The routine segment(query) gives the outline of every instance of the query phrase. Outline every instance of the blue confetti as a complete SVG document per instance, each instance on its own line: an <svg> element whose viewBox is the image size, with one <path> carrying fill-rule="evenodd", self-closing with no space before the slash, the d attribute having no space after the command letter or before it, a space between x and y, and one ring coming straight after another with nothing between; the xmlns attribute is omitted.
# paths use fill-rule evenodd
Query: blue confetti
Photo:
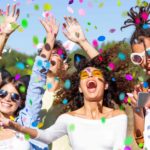
<svg viewBox="0 0 150 150"><path fill-rule="evenodd" d="M77 56L75 61L78 63L80 62L80 57Z"/></svg>
<svg viewBox="0 0 150 150"><path fill-rule="evenodd" d="M113 77L112 80L114 82L117 80Z"/></svg>
<svg viewBox="0 0 150 150"><path fill-rule="evenodd" d="M148 29L149 28L148 24L144 24L143 27L143 29Z"/></svg>
<svg viewBox="0 0 150 150"><path fill-rule="evenodd" d="M46 68L49 69L50 69L51 64L49 63L51 62L47 62L46 64Z"/></svg>
<svg viewBox="0 0 150 150"><path fill-rule="evenodd" d="M68 103L68 100L66 99L65 98L62 102L64 105Z"/></svg>
<svg viewBox="0 0 150 150"><path fill-rule="evenodd" d="M149 87L148 82L144 82L143 85L144 88L148 88Z"/></svg>
<svg viewBox="0 0 150 150"><path fill-rule="evenodd" d="M67 79L64 84L65 89L70 89L71 85L71 83L69 79Z"/></svg>
<svg viewBox="0 0 150 150"><path fill-rule="evenodd" d="M48 83L47 86L48 89L51 89L52 88L52 84L50 83Z"/></svg>
<svg viewBox="0 0 150 150"><path fill-rule="evenodd" d="M125 59L126 61L126 55L124 53L120 52L118 55L118 57L119 59L124 61Z"/></svg>
<svg viewBox="0 0 150 150"><path fill-rule="evenodd" d="M33 128L34 127L37 127L38 125L38 121L36 121L32 123Z"/></svg>
<svg viewBox="0 0 150 150"><path fill-rule="evenodd" d="M42 67L42 60L38 60L37 65L40 67Z"/></svg>
<svg viewBox="0 0 150 150"><path fill-rule="evenodd" d="M17 68L21 70L24 70L25 69L25 65L21 62L17 62L16 65Z"/></svg>
<svg viewBox="0 0 150 150"><path fill-rule="evenodd" d="M105 36L99 36L98 39L98 41L104 41L105 40Z"/></svg>
<svg viewBox="0 0 150 150"><path fill-rule="evenodd" d="M125 97L125 92L124 94L123 92L119 94L119 98L122 102L123 101Z"/></svg>

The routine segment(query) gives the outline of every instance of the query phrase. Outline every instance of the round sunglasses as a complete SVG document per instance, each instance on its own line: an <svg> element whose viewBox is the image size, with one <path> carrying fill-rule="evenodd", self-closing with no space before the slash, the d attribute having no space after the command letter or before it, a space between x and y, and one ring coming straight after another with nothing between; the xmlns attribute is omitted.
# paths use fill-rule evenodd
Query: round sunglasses
<svg viewBox="0 0 150 150"><path fill-rule="evenodd" d="M145 50L144 52L138 53L131 53L130 58L133 64L138 65L139 65L143 62L145 55ZM150 56L150 48L146 49L146 54L149 58Z"/></svg>
<svg viewBox="0 0 150 150"><path fill-rule="evenodd" d="M14 102L16 102L20 100L20 98L19 94L14 93L10 93L11 95L11 100ZM0 89L0 98L2 98L6 97L9 93L8 91Z"/></svg>

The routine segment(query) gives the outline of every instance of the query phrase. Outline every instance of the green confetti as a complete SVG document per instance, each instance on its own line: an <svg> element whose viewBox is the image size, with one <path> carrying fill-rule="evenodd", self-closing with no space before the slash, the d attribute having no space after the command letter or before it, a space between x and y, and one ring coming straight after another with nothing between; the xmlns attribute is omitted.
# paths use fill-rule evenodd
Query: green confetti
<svg viewBox="0 0 150 150"><path fill-rule="evenodd" d="M136 0L136 4L137 6L141 6L142 5L142 1L140 0Z"/></svg>
<svg viewBox="0 0 150 150"><path fill-rule="evenodd" d="M99 3L98 7L101 8L104 6L104 3L102 2L103 3Z"/></svg>
<svg viewBox="0 0 150 150"><path fill-rule="evenodd" d="M32 58L28 58L26 62L28 65L33 66L34 62Z"/></svg>
<svg viewBox="0 0 150 150"><path fill-rule="evenodd" d="M102 117L101 120L102 123L105 123L106 122L106 118L104 117Z"/></svg>
<svg viewBox="0 0 150 150"><path fill-rule="evenodd" d="M29 134L25 134L25 136L24 134L25 140L29 140L30 139L30 135Z"/></svg>
<svg viewBox="0 0 150 150"><path fill-rule="evenodd" d="M26 87L22 85L23 86L20 86L19 90L21 93L25 93L26 89Z"/></svg>
<svg viewBox="0 0 150 150"><path fill-rule="evenodd" d="M90 30L86 29L86 33L87 32Z"/></svg>
<svg viewBox="0 0 150 150"><path fill-rule="evenodd" d="M37 36L33 36L33 40L32 38L34 45L38 45L39 41L38 37Z"/></svg>
<svg viewBox="0 0 150 150"><path fill-rule="evenodd" d="M139 146L138 144L139 148L143 148L144 144L145 143L139 143Z"/></svg>
<svg viewBox="0 0 150 150"><path fill-rule="evenodd" d="M45 86L44 84L43 89L46 90L47 88L46 84Z"/></svg>
<svg viewBox="0 0 150 150"><path fill-rule="evenodd" d="M34 8L36 11L39 10L39 6L40 5L36 4L35 3Z"/></svg>
<svg viewBox="0 0 150 150"><path fill-rule="evenodd" d="M13 30L17 28L18 26L18 24L14 22L15 23L10 23L11 25L11 27Z"/></svg>
<svg viewBox="0 0 150 150"><path fill-rule="evenodd" d="M23 32L24 31L23 27L20 26L18 29L18 32Z"/></svg>
<svg viewBox="0 0 150 150"><path fill-rule="evenodd" d="M122 104L119 108L121 109L119 110L125 110L125 108Z"/></svg>
<svg viewBox="0 0 150 150"><path fill-rule="evenodd" d="M32 107L32 100L30 98L29 102Z"/></svg>
<svg viewBox="0 0 150 150"><path fill-rule="evenodd" d="M25 19L23 19L22 22L22 26L23 28L27 28L28 26L28 21Z"/></svg>
<svg viewBox="0 0 150 150"><path fill-rule="evenodd" d="M119 8L122 4L120 0L117 1L117 5Z"/></svg>
<svg viewBox="0 0 150 150"><path fill-rule="evenodd" d="M130 136L126 138L124 142L124 144L128 146L132 144L133 140L134 139Z"/></svg>
<svg viewBox="0 0 150 150"><path fill-rule="evenodd" d="M143 82L144 81L143 77L140 76L139 78L138 76L138 80L141 82Z"/></svg>
<svg viewBox="0 0 150 150"><path fill-rule="evenodd" d="M123 17L127 17L127 13L129 13L127 11L123 11L121 15Z"/></svg>
<svg viewBox="0 0 150 150"><path fill-rule="evenodd" d="M70 124L69 127L68 127L70 132L73 132L75 129L75 125L74 124Z"/></svg>
<svg viewBox="0 0 150 150"><path fill-rule="evenodd" d="M87 23L90 27L91 23L90 22Z"/></svg>
<svg viewBox="0 0 150 150"><path fill-rule="evenodd" d="M46 43L46 37L44 37L43 42L45 45Z"/></svg>
<svg viewBox="0 0 150 150"><path fill-rule="evenodd" d="M45 11L49 11L52 10L52 5L48 3L45 3L43 6L43 10Z"/></svg>

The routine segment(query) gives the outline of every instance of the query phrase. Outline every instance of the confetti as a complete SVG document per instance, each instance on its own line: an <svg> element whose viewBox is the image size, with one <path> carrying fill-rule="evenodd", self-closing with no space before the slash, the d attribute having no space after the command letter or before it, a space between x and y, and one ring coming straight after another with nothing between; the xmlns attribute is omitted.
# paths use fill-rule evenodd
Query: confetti
<svg viewBox="0 0 150 150"><path fill-rule="evenodd" d="M43 6L43 10L45 11L49 11L52 10L52 5L48 3L45 3Z"/></svg>
<svg viewBox="0 0 150 150"><path fill-rule="evenodd" d="M141 16L144 21L147 21L149 14L146 12L142 12Z"/></svg>
<svg viewBox="0 0 150 150"><path fill-rule="evenodd" d="M104 117L102 117L101 120L102 123L105 123L106 122L106 118Z"/></svg>
<svg viewBox="0 0 150 150"><path fill-rule="evenodd" d="M15 118L12 116L11 116L8 118L12 121L15 121Z"/></svg>
<svg viewBox="0 0 150 150"><path fill-rule="evenodd" d="M149 86L148 82L145 81L143 84L144 89L145 88L148 88Z"/></svg>
<svg viewBox="0 0 150 150"><path fill-rule="evenodd" d="M105 36L99 36L98 39L98 41L104 41L105 40Z"/></svg>
<svg viewBox="0 0 150 150"><path fill-rule="evenodd" d="M26 87L22 85L23 86L20 86L19 90L21 93L25 93L26 89Z"/></svg>
<svg viewBox="0 0 150 150"><path fill-rule="evenodd" d="M119 100L122 101L123 101L125 97L125 93L121 92L119 95Z"/></svg>
<svg viewBox="0 0 150 150"><path fill-rule="evenodd" d="M91 22L86 23L90 26L91 24Z"/></svg>
<svg viewBox="0 0 150 150"><path fill-rule="evenodd" d="M23 27L19 26L18 28L18 32L23 32L24 31Z"/></svg>
<svg viewBox="0 0 150 150"><path fill-rule="evenodd" d="M133 140L134 139L130 136L126 138L124 142L125 145L128 146L132 144Z"/></svg>
<svg viewBox="0 0 150 150"><path fill-rule="evenodd" d="M38 121L34 121L32 124L33 127L37 127L38 125Z"/></svg>
<svg viewBox="0 0 150 150"><path fill-rule="evenodd" d="M26 61L27 64L31 66L33 66L34 62L32 58L28 58Z"/></svg>
<svg viewBox="0 0 150 150"><path fill-rule="evenodd" d="M69 0L68 4L73 4L74 0Z"/></svg>
<svg viewBox="0 0 150 150"><path fill-rule="evenodd" d="M43 63L42 64L42 60L38 60L37 65L37 66L42 67Z"/></svg>
<svg viewBox="0 0 150 150"><path fill-rule="evenodd" d="M131 147L127 146L126 147L125 145L124 150L131 150Z"/></svg>
<svg viewBox="0 0 150 150"><path fill-rule="evenodd" d="M133 80L133 78L131 74L126 74L125 78L127 78L125 79L129 81Z"/></svg>
<svg viewBox="0 0 150 150"><path fill-rule="evenodd" d="M93 40L93 42L92 43L95 48L99 47L98 46L98 41L97 40Z"/></svg>
<svg viewBox="0 0 150 150"><path fill-rule="evenodd" d="M93 28L97 30L97 26L93 26L95 27Z"/></svg>
<svg viewBox="0 0 150 150"><path fill-rule="evenodd" d="M67 79L64 84L65 89L70 89L71 85L71 83L69 79Z"/></svg>
<svg viewBox="0 0 150 150"><path fill-rule="evenodd" d="M42 123L41 121L38 125L38 128L42 128L44 125L43 121Z"/></svg>
<svg viewBox="0 0 150 150"><path fill-rule="evenodd" d="M40 5L36 4L35 3L34 8L36 11L39 10L39 6Z"/></svg>
<svg viewBox="0 0 150 150"><path fill-rule="evenodd" d="M63 99L62 103L65 105L69 102L68 101L67 99Z"/></svg>
<svg viewBox="0 0 150 150"><path fill-rule="evenodd" d="M117 5L119 8L122 4L120 0L117 1Z"/></svg>
<svg viewBox="0 0 150 150"><path fill-rule="evenodd" d="M150 28L148 24L144 24L143 27L143 29L147 29Z"/></svg>
<svg viewBox="0 0 150 150"><path fill-rule="evenodd" d="M15 80L19 80L21 76L20 74L16 74L15 76Z"/></svg>
<svg viewBox="0 0 150 150"><path fill-rule="evenodd" d="M51 89L52 88L52 84L50 83L48 83L47 86L48 89Z"/></svg>
<svg viewBox="0 0 150 150"><path fill-rule="evenodd" d="M117 80L113 77L111 80L114 82Z"/></svg>
<svg viewBox="0 0 150 150"><path fill-rule="evenodd" d="M33 36L33 40L32 38L34 45L37 45L39 42L39 40L37 36Z"/></svg>
<svg viewBox="0 0 150 150"><path fill-rule="evenodd" d="M21 62L17 62L16 65L17 68L21 70L24 70L25 69L25 65Z"/></svg>
<svg viewBox="0 0 150 150"><path fill-rule="evenodd" d="M86 14L85 10L81 8L81 9L78 10L79 15L81 16L85 16Z"/></svg>
<svg viewBox="0 0 150 150"><path fill-rule="evenodd" d="M29 134L25 134L24 136L25 140L29 140L30 139L30 135Z"/></svg>
<svg viewBox="0 0 150 150"><path fill-rule="evenodd" d="M32 107L32 100L30 98L29 102Z"/></svg>
<svg viewBox="0 0 150 150"><path fill-rule="evenodd" d="M21 23L23 28L27 28L28 26L28 21L25 19L23 19Z"/></svg>
<svg viewBox="0 0 150 150"><path fill-rule="evenodd" d="M79 0L80 3L83 3L83 0Z"/></svg>
<svg viewBox="0 0 150 150"><path fill-rule="evenodd" d="M108 31L111 33L113 33L117 30L113 28Z"/></svg>
<svg viewBox="0 0 150 150"><path fill-rule="evenodd" d="M115 64L111 62L110 62L108 66L110 70L115 70Z"/></svg>
<svg viewBox="0 0 150 150"><path fill-rule="evenodd" d="M10 23L11 25L11 27L14 31L18 26L18 24L16 23Z"/></svg>
<svg viewBox="0 0 150 150"><path fill-rule="evenodd" d="M139 78L138 76L138 80L141 82L143 82L144 81L143 77L140 76Z"/></svg>
<svg viewBox="0 0 150 150"><path fill-rule="evenodd" d="M67 8L67 9L69 13L73 14L74 12L73 7L72 9L69 5Z"/></svg>
<svg viewBox="0 0 150 150"><path fill-rule="evenodd" d="M142 147L143 149L144 143L140 143L138 145L141 149Z"/></svg>
<svg viewBox="0 0 150 150"><path fill-rule="evenodd" d="M104 6L104 3L102 2L103 3L99 3L98 7L101 8Z"/></svg>
<svg viewBox="0 0 150 150"><path fill-rule="evenodd" d="M126 55L124 53L120 52L118 55L118 58L123 61L126 60Z"/></svg>
<svg viewBox="0 0 150 150"><path fill-rule="evenodd" d="M68 127L69 131L72 132L75 130L75 125L74 124L70 124Z"/></svg>

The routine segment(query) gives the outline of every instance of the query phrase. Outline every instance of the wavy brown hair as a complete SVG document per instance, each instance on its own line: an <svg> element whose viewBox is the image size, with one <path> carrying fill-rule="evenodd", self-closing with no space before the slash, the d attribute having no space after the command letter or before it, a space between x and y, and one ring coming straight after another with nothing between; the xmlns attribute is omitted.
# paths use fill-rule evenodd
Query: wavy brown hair
<svg viewBox="0 0 150 150"><path fill-rule="evenodd" d="M56 97L56 103L62 103L65 98L68 102L68 103L64 105L64 110L67 111L71 110L75 110L83 106L83 95L79 91L80 73L84 68L89 67L94 67L101 70L104 76L105 80L109 85L109 88L104 92L103 103L104 106L114 108L113 101L119 105L123 104L122 103L122 102L119 98L120 93L125 93L130 92L132 91L134 86L134 82L137 82L137 79L135 78L131 81L125 79L126 74L132 74L133 70L134 69L130 67L130 59L129 55L126 55L126 60L121 60L118 58L118 54L117 52L119 51L120 43L114 46L108 50L104 51L102 54L97 56L91 60L90 61L86 59L81 59L79 64L77 66L75 63L77 71L72 74L73 75L68 75L67 79L69 79L71 84L71 85L70 89L65 89L67 88L63 87L57 92ZM115 64L115 69L111 70L109 66L110 62Z"/></svg>

